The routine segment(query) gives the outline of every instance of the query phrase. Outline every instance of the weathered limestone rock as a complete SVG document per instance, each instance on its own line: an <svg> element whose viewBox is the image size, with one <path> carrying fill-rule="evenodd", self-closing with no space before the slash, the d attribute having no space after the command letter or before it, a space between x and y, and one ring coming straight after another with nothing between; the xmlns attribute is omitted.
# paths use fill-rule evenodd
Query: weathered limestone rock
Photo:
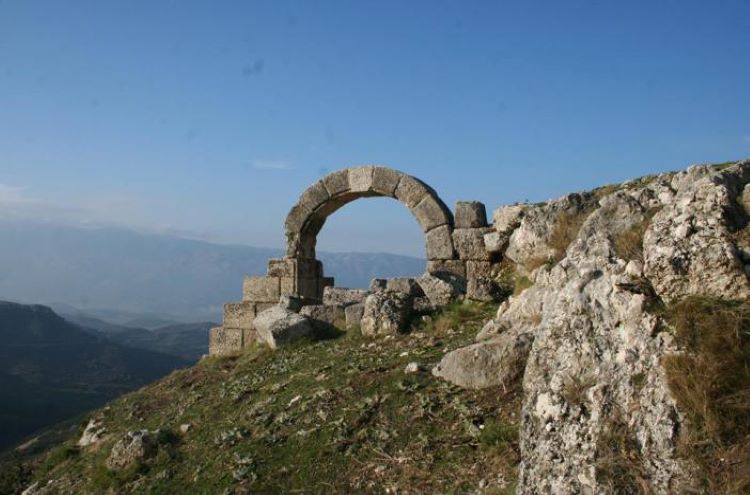
<svg viewBox="0 0 750 495"><path fill-rule="evenodd" d="M493 213L493 226L497 233L509 233L520 225L525 210L531 206L526 204L518 204L514 205L504 206L496 209Z"/></svg>
<svg viewBox="0 0 750 495"><path fill-rule="evenodd" d="M257 333L258 339L273 349L275 349L280 345L302 338L313 335L313 326L309 318L278 306L275 306L258 314L254 321L253 325Z"/></svg>
<svg viewBox="0 0 750 495"><path fill-rule="evenodd" d="M574 217L584 212L593 199L591 193L574 193L541 205L525 205L519 226L512 231L505 254L505 256L517 264L520 271L525 272L525 266L541 259L546 259L557 254L556 249L549 244L556 230L556 225L562 216Z"/></svg>
<svg viewBox="0 0 750 495"><path fill-rule="evenodd" d="M485 249L484 235L492 231L488 228L483 228L461 229L458 228L453 231L453 241L454 247L461 260L490 260L490 253Z"/></svg>
<svg viewBox="0 0 750 495"><path fill-rule="evenodd" d="M360 325L364 312L365 303L358 303L345 307L345 317L346 327L349 328Z"/></svg>
<svg viewBox="0 0 750 495"><path fill-rule="evenodd" d="M681 433L690 428L670 391L662 362L677 350L664 322L648 310L658 295L666 300L696 293L732 298L749 296L744 270L744 249L735 247L731 229L743 191L750 180L750 161L719 172L701 166L673 176L663 175L643 184L633 183L599 199L598 206L586 219L561 261L551 267L540 267L529 275L534 285L500 305L497 316L478 335L479 343L446 355L435 374L472 387L489 386L510 359L502 356L509 346L500 344L501 339L522 332L534 339L524 369L519 493L612 493L598 468L606 435L617 426L636 444L647 490L657 494L686 493L691 491L691 468L677 453ZM513 233L508 250L521 262L545 244L545 218L554 224L560 212L587 213L593 208L591 198L580 201L571 196L544 207L529 207ZM645 261L618 258L623 251L615 242L650 221L643 244Z"/></svg>
<svg viewBox="0 0 750 495"><path fill-rule="evenodd" d="M485 277L481 277L477 278L472 278L468 279L466 297L471 300L483 302L497 302L503 299L506 295L502 287L493 279Z"/></svg>
<svg viewBox="0 0 750 495"><path fill-rule="evenodd" d="M523 372L528 354L531 348L533 337L531 333L517 329L505 332L490 340L471 345L448 353L433 370L433 374L465 388L478 389L494 386L507 387Z"/></svg>
<svg viewBox="0 0 750 495"><path fill-rule="evenodd" d="M257 302L278 302L280 295L280 279L276 277L245 277L243 284L243 300Z"/></svg>
<svg viewBox="0 0 750 495"><path fill-rule="evenodd" d="M363 302L369 293L367 290L361 289L355 289L332 287L326 287L323 292L323 304L328 305L348 306L349 305Z"/></svg>
<svg viewBox="0 0 750 495"><path fill-rule="evenodd" d="M499 254L504 252L507 246L510 237L509 234L494 231L486 233L483 237L484 247L487 252L494 254Z"/></svg>
<svg viewBox="0 0 750 495"><path fill-rule="evenodd" d="M453 259L455 260L429 260L427 264L427 272L439 276L444 275L455 276L462 278L466 278L467 275L466 262L462 260Z"/></svg>
<svg viewBox="0 0 750 495"><path fill-rule="evenodd" d="M210 329L209 334L209 354L213 356L224 356L234 354L240 352L243 347L243 330L238 328L215 327Z"/></svg>
<svg viewBox="0 0 750 495"><path fill-rule="evenodd" d="M426 250L428 260L452 260L455 256L452 238L452 227L449 225L442 225L432 229L426 233Z"/></svg>
<svg viewBox="0 0 750 495"><path fill-rule="evenodd" d="M125 469L135 465L155 455L158 449L158 445L155 439L155 435L146 430L138 430L136 431L129 431L119 440L114 445L106 462L108 469L117 471Z"/></svg>
<svg viewBox="0 0 750 495"><path fill-rule="evenodd" d="M482 228L487 227L487 217L485 205L483 203L474 201L470 202L460 201L456 203L455 216L455 228Z"/></svg>
<svg viewBox="0 0 750 495"><path fill-rule="evenodd" d="M436 306L444 306L457 299L461 296L466 293L466 284L465 280L458 277L451 277L447 274L436 275L425 273L417 279L417 282L432 304Z"/></svg>
<svg viewBox="0 0 750 495"><path fill-rule="evenodd" d="M398 333L406 328L411 309L411 296L400 292L383 291L374 293L368 296L364 304L364 311L360 324L362 334L371 336L378 335L385 335Z"/></svg>
<svg viewBox="0 0 750 495"><path fill-rule="evenodd" d="M256 315L255 307L256 303L251 301L243 301L241 302L224 304L223 326L230 328L238 328L243 329L252 327L252 323Z"/></svg>
<svg viewBox="0 0 750 495"><path fill-rule="evenodd" d="M300 310L299 314L310 319L315 328L324 330L333 327L342 326L345 321L345 307L341 305L307 305Z"/></svg>
<svg viewBox="0 0 750 495"><path fill-rule="evenodd" d="M668 300L690 294L745 298L750 296L750 283L744 269L741 251L736 246L731 236L730 229L737 215L737 205L742 202L742 193L750 178L750 162L746 162L719 174L707 175L704 168L692 168L675 176L673 184L682 185L673 201L655 215L644 237L645 273L659 295Z"/></svg>
<svg viewBox="0 0 750 495"><path fill-rule="evenodd" d="M89 420L80 439L78 440L77 445L80 447L86 447L100 443L104 438L107 432L107 430L103 423L102 419L99 417L94 417Z"/></svg>

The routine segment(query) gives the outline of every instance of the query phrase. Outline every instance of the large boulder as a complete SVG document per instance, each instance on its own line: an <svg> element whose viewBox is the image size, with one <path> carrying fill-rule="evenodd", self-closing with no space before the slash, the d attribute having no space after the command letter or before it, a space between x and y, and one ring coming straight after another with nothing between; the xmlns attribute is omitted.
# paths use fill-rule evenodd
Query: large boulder
<svg viewBox="0 0 750 495"><path fill-rule="evenodd" d="M533 341L533 334L523 329L518 329L511 331L507 331L492 339L474 344L448 353L442 359L432 370L433 374L462 387L473 389L478 389L496 386L507 387L523 372L526 360Z"/></svg>
<svg viewBox="0 0 750 495"><path fill-rule="evenodd" d="M129 431L119 440L113 446L109 456L106 461L107 468L116 471L126 469L136 465L155 455L158 449L158 445L155 435L147 430L138 430L136 431Z"/></svg>
<svg viewBox="0 0 750 495"><path fill-rule="evenodd" d="M417 279L417 282L424 293L431 303L437 307L444 306L454 301L466 293L466 282L463 278L446 273L441 273L439 276L434 274L426 273Z"/></svg>
<svg viewBox="0 0 750 495"><path fill-rule="evenodd" d="M400 292L382 291L369 295L365 301L363 314L360 324L362 334L371 336L376 335L385 335L397 333L406 329L411 311L411 297L406 294Z"/></svg>
<svg viewBox="0 0 750 495"><path fill-rule="evenodd" d="M286 343L302 338L312 336L314 328L309 318L277 305L270 308L258 314L253 323L255 329L259 340L274 349L280 345Z"/></svg>

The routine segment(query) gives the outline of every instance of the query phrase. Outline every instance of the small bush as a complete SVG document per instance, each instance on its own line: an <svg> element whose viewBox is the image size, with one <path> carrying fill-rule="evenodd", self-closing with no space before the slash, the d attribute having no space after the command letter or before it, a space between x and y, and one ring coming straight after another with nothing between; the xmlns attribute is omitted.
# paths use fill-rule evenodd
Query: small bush
<svg viewBox="0 0 750 495"><path fill-rule="evenodd" d="M510 444L516 444L519 440L519 432L518 425L514 424L507 424L499 422L490 422L485 425L479 437L480 443L486 447L495 448Z"/></svg>
<svg viewBox="0 0 750 495"><path fill-rule="evenodd" d="M672 305L666 311L666 318L674 329L677 342L686 352L667 358L664 363L671 390L687 418L688 426L681 439L680 454L694 463L700 469L696 476L709 493L750 493L750 301L730 301L698 297L691 297Z"/></svg>

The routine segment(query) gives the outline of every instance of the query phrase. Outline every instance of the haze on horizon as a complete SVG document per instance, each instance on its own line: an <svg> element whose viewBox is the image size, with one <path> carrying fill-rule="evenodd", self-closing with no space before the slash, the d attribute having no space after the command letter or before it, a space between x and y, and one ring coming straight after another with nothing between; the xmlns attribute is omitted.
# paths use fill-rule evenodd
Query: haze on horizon
<svg viewBox="0 0 750 495"><path fill-rule="evenodd" d="M80 225L111 225L223 242L275 248L282 247L282 223L289 208L307 186L329 171L360 163L386 164L426 180L451 207L456 200L481 200L490 209L514 201L539 200L655 172L678 169L693 163L737 159L750 155L749 93L750 3L742 1L575 2L344 2L46 1L0 0L0 219ZM423 256L423 238L411 214L396 202L379 199L354 202L332 217L320 237L320 248L329 251L378 251Z"/></svg>

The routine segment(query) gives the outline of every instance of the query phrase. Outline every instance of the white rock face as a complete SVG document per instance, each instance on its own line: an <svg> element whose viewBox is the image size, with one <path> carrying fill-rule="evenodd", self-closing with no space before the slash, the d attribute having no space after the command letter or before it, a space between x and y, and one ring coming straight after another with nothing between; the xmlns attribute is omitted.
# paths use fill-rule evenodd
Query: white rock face
<svg viewBox="0 0 750 495"><path fill-rule="evenodd" d="M587 201L591 201L590 193L571 194L542 205L525 205L518 227L512 230L505 253L506 257L516 263L521 271L525 272L524 266L533 260L544 259L555 255L555 250L549 244L554 231L555 224L561 214L575 214L583 210ZM495 229L501 228L504 224L496 224Z"/></svg>
<svg viewBox="0 0 750 495"><path fill-rule="evenodd" d="M688 493L691 488L691 467L677 456L678 432L690 428L670 392L662 364L665 357L677 351L666 326L648 307L658 298L668 301L695 293L728 298L749 297L750 287L744 267L746 246L735 246L731 232L734 221L743 214L737 209L750 178L750 161L719 172L705 167L693 167L686 172L659 176L649 183L635 183L600 199L598 208L587 219L561 261L549 270L543 266L528 275L535 285L500 305L496 318L484 326L477 343L446 355L434 373L466 387L493 386L512 378L514 366L523 374L523 391L520 477L517 494L596 494L612 492L598 467L605 437L613 426L624 427L637 447L650 490L655 494ZM527 208L518 227L513 233L505 255L520 263L544 251L549 221L562 209L553 202L546 207ZM649 221L643 240L644 262L618 258L616 239ZM526 352L518 341L523 334L532 343Z"/></svg>
<svg viewBox="0 0 750 495"><path fill-rule="evenodd" d="M741 251L733 242L730 232L738 204L742 203L743 190L750 179L750 166L731 168L720 174L707 175L706 168L695 167L675 177L673 184L684 186L677 191L673 202L660 210L654 217L644 239L645 274L660 295L668 300L689 294L699 294L723 297L750 297L750 283L744 271Z"/></svg>
<svg viewBox="0 0 750 495"><path fill-rule="evenodd" d="M313 326L310 320L306 317L284 308L280 306L273 306L257 315L253 322L259 340L265 343L273 349L276 349L279 345L293 341L313 334Z"/></svg>

